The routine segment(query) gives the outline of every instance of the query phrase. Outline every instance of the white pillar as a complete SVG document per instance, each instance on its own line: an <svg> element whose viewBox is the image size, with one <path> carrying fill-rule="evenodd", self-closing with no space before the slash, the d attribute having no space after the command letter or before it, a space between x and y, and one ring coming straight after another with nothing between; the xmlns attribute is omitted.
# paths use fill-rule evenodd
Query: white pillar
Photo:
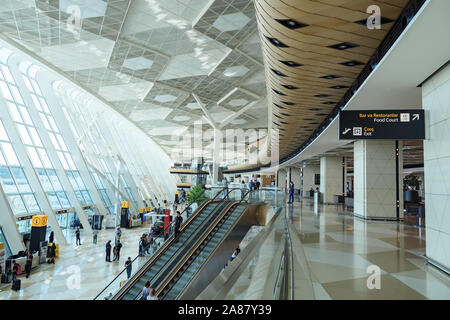
<svg viewBox="0 0 450 320"><path fill-rule="evenodd" d="M426 255L432 262L450 270L450 179L450 69L450 65L447 65L427 81L422 87L423 102L426 118L426 124L427 138L424 142L425 209L426 233Z"/></svg>
<svg viewBox="0 0 450 320"><path fill-rule="evenodd" d="M309 197L309 193L311 186L314 190L318 187L320 187L320 183L318 184L315 183L315 175L320 174L320 166L317 165L307 164L306 167L303 167L303 196L308 197Z"/></svg>
<svg viewBox="0 0 450 320"><path fill-rule="evenodd" d="M354 143L354 214L364 218L387 219L396 220L398 214L400 219L403 215L403 211L402 164L402 153L401 142L399 142L398 157L398 165L396 154L396 142L393 140L361 140ZM397 196L399 201L397 206Z"/></svg>
<svg viewBox="0 0 450 320"><path fill-rule="evenodd" d="M219 173L219 165L221 161L221 156L220 158L221 150L222 134L220 130L220 129L215 128L214 131L214 139L213 160L213 169L212 184L216 184L218 183Z"/></svg>
<svg viewBox="0 0 450 320"><path fill-rule="evenodd" d="M2 227L3 232L13 254L14 254L25 249L22 237L18 230L16 219L8 201L7 196L4 192L2 185L0 183L0 224Z"/></svg>
<svg viewBox="0 0 450 320"><path fill-rule="evenodd" d="M342 173L343 168L342 161L342 157L322 157L320 160L320 191L322 195L323 203L334 203L334 195L342 195L343 176Z"/></svg>

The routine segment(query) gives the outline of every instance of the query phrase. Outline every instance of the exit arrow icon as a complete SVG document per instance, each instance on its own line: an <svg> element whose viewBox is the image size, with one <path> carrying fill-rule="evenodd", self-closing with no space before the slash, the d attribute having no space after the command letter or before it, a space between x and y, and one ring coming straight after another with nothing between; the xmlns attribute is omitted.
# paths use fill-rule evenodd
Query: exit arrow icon
<svg viewBox="0 0 450 320"><path fill-rule="evenodd" d="M413 120L412 118L413 121L418 120L420 119L420 115L418 114L413 114Z"/></svg>

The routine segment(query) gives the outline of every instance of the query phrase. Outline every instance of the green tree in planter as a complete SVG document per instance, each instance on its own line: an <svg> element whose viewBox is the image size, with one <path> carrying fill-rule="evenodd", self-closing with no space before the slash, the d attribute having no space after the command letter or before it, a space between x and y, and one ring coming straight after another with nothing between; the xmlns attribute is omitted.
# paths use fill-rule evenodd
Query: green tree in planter
<svg viewBox="0 0 450 320"><path fill-rule="evenodd" d="M209 198L205 195L205 191L202 186L203 185L198 185L194 187L193 187L190 192L187 196L186 198L189 204L195 203L200 204Z"/></svg>

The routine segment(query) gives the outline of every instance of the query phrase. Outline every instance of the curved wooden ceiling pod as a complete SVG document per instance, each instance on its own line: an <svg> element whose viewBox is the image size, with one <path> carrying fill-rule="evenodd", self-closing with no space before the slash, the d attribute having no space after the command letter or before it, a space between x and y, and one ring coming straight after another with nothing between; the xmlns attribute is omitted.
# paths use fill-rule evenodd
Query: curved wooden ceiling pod
<svg viewBox="0 0 450 320"><path fill-rule="evenodd" d="M280 129L279 154L281 159L295 152L309 137L335 106L355 80L409 0L258 0L254 0L265 65L269 110L269 130ZM381 29L369 29L366 24L368 17L367 8L372 5L377 5L381 10Z"/></svg>

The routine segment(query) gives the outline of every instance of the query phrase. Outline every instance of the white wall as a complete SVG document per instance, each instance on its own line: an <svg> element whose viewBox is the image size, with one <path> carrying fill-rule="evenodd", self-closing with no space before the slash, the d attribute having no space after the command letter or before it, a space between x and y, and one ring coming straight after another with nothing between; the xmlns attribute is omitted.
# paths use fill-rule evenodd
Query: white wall
<svg viewBox="0 0 450 320"><path fill-rule="evenodd" d="M450 269L450 65L444 68L425 83L422 88L423 100L423 104L426 115L427 133L427 140L424 141L424 157L425 189L426 199L425 203L426 239L426 255L431 259L449 269Z"/></svg>
<svg viewBox="0 0 450 320"><path fill-rule="evenodd" d="M323 203L334 203L334 195L342 195L342 185L343 181L342 172L342 157L322 157L320 160L320 191L323 196Z"/></svg>

